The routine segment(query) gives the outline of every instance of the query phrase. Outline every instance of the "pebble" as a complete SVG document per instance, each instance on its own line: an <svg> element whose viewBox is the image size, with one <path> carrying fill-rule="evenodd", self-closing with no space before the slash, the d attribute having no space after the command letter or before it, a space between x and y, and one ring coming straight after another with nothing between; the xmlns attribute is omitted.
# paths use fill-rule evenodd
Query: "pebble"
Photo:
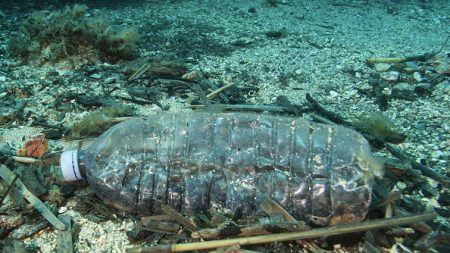
<svg viewBox="0 0 450 253"><path fill-rule="evenodd" d="M447 191L443 191L439 196L437 202L438 200L438 203L442 206L450 206L450 193Z"/></svg>
<svg viewBox="0 0 450 253"><path fill-rule="evenodd" d="M417 82L421 82L423 79L420 73L418 72L414 72L413 75L413 79L417 81Z"/></svg>
<svg viewBox="0 0 450 253"><path fill-rule="evenodd" d="M441 216L446 218L450 217L450 210L446 208L435 208L436 213Z"/></svg>
<svg viewBox="0 0 450 253"><path fill-rule="evenodd" d="M413 90L410 84L409 83L401 82L402 83L398 83L394 85L393 90L400 91L411 91Z"/></svg>
<svg viewBox="0 0 450 253"><path fill-rule="evenodd" d="M106 84L111 84L116 82L118 78L116 76L113 76L106 78L105 81Z"/></svg>
<svg viewBox="0 0 450 253"><path fill-rule="evenodd" d="M386 87L382 90L382 94L383 94L388 96L392 94L392 90L390 88Z"/></svg>
<svg viewBox="0 0 450 253"><path fill-rule="evenodd" d="M0 76L0 80L1 82L5 82L6 80L6 76Z"/></svg>
<svg viewBox="0 0 450 253"><path fill-rule="evenodd" d="M384 72L388 71L391 67L391 64L385 63L376 63L374 67L377 72Z"/></svg>
<svg viewBox="0 0 450 253"><path fill-rule="evenodd" d="M387 71L389 72L384 72L380 74L380 77L385 80L390 81L397 81L399 79L400 73L397 71Z"/></svg>
<svg viewBox="0 0 450 253"><path fill-rule="evenodd" d="M428 92L431 88L431 84L429 83L420 83L416 85L414 89L416 93L420 93L420 94Z"/></svg>
<svg viewBox="0 0 450 253"><path fill-rule="evenodd" d="M9 144L7 143L1 143L0 146L0 154L8 156L12 155L13 153Z"/></svg>
<svg viewBox="0 0 450 253"><path fill-rule="evenodd" d="M410 72L418 70L419 66L418 66L417 62L411 61L409 61L404 64L406 65L405 69L408 73L409 70Z"/></svg>
<svg viewBox="0 0 450 253"><path fill-rule="evenodd" d="M95 79L99 79L103 76L99 73L95 73L91 75L90 76L90 77Z"/></svg>
<svg viewBox="0 0 450 253"><path fill-rule="evenodd" d="M59 70L56 70L59 76L70 76L74 74L72 71L64 69L60 70L62 69L57 69Z"/></svg>
<svg viewBox="0 0 450 253"><path fill-rule="evenodd" d="M339 92L338 94L337 92L332 90L332 91L329 92L330 98L334 98L338 96L339 96Z"/></svg>

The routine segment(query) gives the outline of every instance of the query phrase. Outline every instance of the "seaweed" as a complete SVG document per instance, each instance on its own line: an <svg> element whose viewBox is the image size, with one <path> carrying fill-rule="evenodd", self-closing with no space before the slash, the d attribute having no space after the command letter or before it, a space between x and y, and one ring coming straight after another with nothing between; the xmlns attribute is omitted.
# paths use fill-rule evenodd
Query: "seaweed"
<svg viewBox="0 0 450 253"><path fill-rule="evenodd" d="M26 62L36 63L55 62L66 59L88 59L88 61L94 61L99 60L113 62L131 59L136 56L135 44L139 37L135 28L129 28L119 31L115 31L105 20L89 17L86 15L88 8L86 5L76 4L54 12L44 11L40 11L34 12L22 23L19 31L16 35L12 36L8 42L9 56L20 58Z"/></svg>
<svg viewBox="0 0 450 253"><path fill-rule="evenodd" d="M81 121L74 124L70 127L68 133L67 137L70 139L79 139L87 137L95 137L99 135L105 131L115 123L110 120L114 117L125 116L129 114L130 108L123 106L113 106L102 109L89 112Z"/></svg>
<svg viewBox="0 0 450 253"><path fill-rule="evenodd" d="M395 126L393 122L381 112L371 112L369 113L362 113L353 123L354 125L363 131L372 135L381 140L396 143L402 142L405 138L405 136L395 129Z"/></svg>

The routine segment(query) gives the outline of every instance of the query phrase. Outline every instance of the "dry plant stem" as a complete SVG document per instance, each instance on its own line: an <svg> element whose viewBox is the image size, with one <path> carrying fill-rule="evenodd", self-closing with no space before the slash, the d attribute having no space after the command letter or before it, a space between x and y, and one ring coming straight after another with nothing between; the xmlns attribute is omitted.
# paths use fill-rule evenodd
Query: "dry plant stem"
<svg viewBox="0 0 450 253"><path fill-rule="evenodd" d="M284 113L289 112L289 109L285 107L280 106L264 105L240 104L213 104L211 105L190 105L186 106L186 108L197 109L202 109L224 111L240 111L261 112L280 113Z"/></svg>
<svg viewBox="0 0 450 253"><path fill-rule="evenodd" d="M29 191L20 179L16 179L15 185L22 196L47 219L47 221L59 230L65 230L66 226L50 211L42 201ZM0 169L0 175L6 182L10 184L14 179L17 176L5 166L1 164Z"/></svg>
<svg viewBox="0 0 450 253"><path fill-rule="evenodd" d="M16 180L17 182L18 176L16 175L12 182L9 185L6 191L0 200L0 206L1 206L4 200L8 195L14 187Z"/></svg>
<svg viewBox="0 0 450 253"><path fill-rule="evenodd" d="M162 211L172 219L191 231L195 231L198 229L196 225L188 219L183 216L174 209L172 207L165 205L162 206Z"/></svg>
<svg viewBox="0 0 450 253"><path fill-rule="evenodd" d="M406 61L406 58L396 57L394 58L369 58L367 61L367 63L371 64L382 63L401 63Z"/></svg>
<svg viewBox="0 0 450 253"><path fill-rule="evenodd" d="M58 234L58 238L57 253L70 253L74 252L73 242L72 239L72 222L70 216L66 214L62 214L58 216L61 221L67 226L67 229L63 231L59 231Z"/></svg>
<svg viewBox="0 0 450 253"><path fill-rule="evenodd" d="M410 163L413 169L419 170L423 173L422 174L435 180L439 182L447 187L450 187L450 178L444 176L422 164L415 162L416 161L410 157L412 156L393 145L389 144L387 145L386 146L387 150L394 156L406 163Z"/></svg>
<svg viewBox="0 0 450 253"><path fill-rule="evenodd" d="M272 234L271 230L272 231L285 232L297 232L310 230L311 228L302 221L291 221L287 222L273 223L252 225L252 226L241 227L238 229L230 231L225 228L221 228L203 229L196 231L191 234L191 239L203 239L207 240L216 239L220 237L228 237L237 236L242 237L260 235Z"/></svg>
<svg viewBox="0 0 450 253"><path fill-rule="evenodd" d="M210 241L169 245L161 245L154 247L135 248L127 250L128 253L164 253L190 251L226 247L231 246L236 244L243 245L261 244L275 242L295 240L323 237L366 231L391 227L432 220L436 218L436 213L424 213L422 214L414 215L405 217L384 219L362 222L354 224L349 224L315 229L303 232L287 233L265 235L259 236Z"/></svg>
<svg viewBox="0 0 450 253"><path fill-rule="evenodd" d="M291 215L281 206L275 201L274 200L270 198L266 198L261 204L261 208L268 214L270 215L274 213L278 213L282 215L285 221L296 221L296 219Z"/></svg>
<svg viewBox="0 0 450 253"><path fill-rule="evenodd" d="M226 89L227 89L235 85L234 83L230 83L226 85L225 85L210 93L206 96L207 99L211 99L213 98Z"/></svg>
<svg viewBox="0 0 450 253"><path fill-rule="evenodd" d="M151 65L151 64L146 63L148 64L145 64L138 69L128 80L128 81L132 81L138 78L143 75L146 71L150 69Z"/></svg>
<svg viewBox="0 0 450 253"><path fill-rule="evenodd" d="M17 162L23 163L27 163L30 164L34 163L39 159L37 159L30 157L14 156L12 156L12 159Z"/></svg>
<svg viewBox="0 0 450 253"><path fill-rule="evenodd" d="M115 118L110 118L110 122L115 123L119 123L124 121L129 120L135 117L113 117Z"/></svg>

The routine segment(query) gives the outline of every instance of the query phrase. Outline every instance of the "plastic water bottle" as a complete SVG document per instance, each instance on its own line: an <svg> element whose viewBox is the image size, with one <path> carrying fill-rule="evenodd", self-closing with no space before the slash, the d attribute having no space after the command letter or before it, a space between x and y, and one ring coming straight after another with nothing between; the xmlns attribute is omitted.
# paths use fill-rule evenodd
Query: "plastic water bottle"
<svg viewBox="0 0 450 253"><path fill-rule="evenodd" d="M364 219L371 199L371 191L373 178L382 174L382 165L371 155L369 145L362 135L350 129L313 123L303 119L250 113L165 112L142 118L135 118L115 125L100 136L85 150L66 150L61 157L61 173L67 181L86 180L100 199L122 210L142 215L157 214L164 203L180 211L190 213L206 212L210 208L225 212L234 212L239 209L244 215L251 215L260 211L259 205L268 197L276 200L297 219L304 219L319 225L354 222Z"/></svg>

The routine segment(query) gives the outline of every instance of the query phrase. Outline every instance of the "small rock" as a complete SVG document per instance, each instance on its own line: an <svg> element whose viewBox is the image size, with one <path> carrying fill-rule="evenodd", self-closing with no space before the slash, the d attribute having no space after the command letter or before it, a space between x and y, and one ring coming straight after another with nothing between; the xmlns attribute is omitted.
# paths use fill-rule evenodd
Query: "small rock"
<svg viewBox="0 0 450 253"><path fill-rule="evenodd" d="M387 96L391 95L392 94L392 90L390 88L386 87L382 90L382 94L386 95Z"/></svg>
<svg viewBox="0 0 450 253"><path fill-rule="evenodd" d="M432 152L431 155L432 158L438 158L444 155L444 154L443 152L439 150L436 150Z"/></svg>
<svg viewBox="0 0 450 253"><path fill-rule="evenodd" d="M450 206L450 193L447 191L443 191L439 196L437 200L440 205L443 206Z"/></svg>
<svg viewBox="0 0 450 253"><path fill-rule="evenodd" d="M198 80L200 75L199 72L194 70L195 71L192 71L183 75L181 78L185 80L191 81L195 81Z"/></svg>
<svg viewBox="0 0 450 253"><path fill-rule="evenodd" d="M387 71L391 68L391 64L385 63L377 63L376 65L375 63L374 69L378 72L385 72Z"/></svg>
<svg viewBox="0 0 450 253"><path fill-rule="evenodd" d="M11 148L8 143L1 143L0 146L0 155L4 155L9 156L13 154L12 150L11 149Z"/></svg>
<svg viewBox="0 0 450 253"><path fill-rule="evenodd" d="M380 77L385 80L390 81L397 81L399 79L400 73L396 71L387 71L389 72L384 72L380 74Z"/></svg>
<svg viewBox="0 0 450 253"><path fill-rule="evenodd" d="M423 79L420 73L418 72L414 72L413 75L413 79L417 81L417 82L421 82Z"/></svg>
<svg viewBox="0 0 450 253"><path fill-rule="evenodd" d="M337 92L332 90L332 91L329 92L330 98L334 98L338 96L339 96L339 92L338 94Z"/></svg>
<svg viewBox="0 0 450 253"><path fill-rule="evenodd" d="M283 31L269 31L265 33L266 36L273 39L277 39L281 38L285 36L285 32Z"/></svg>
<svg viewBox="0 0 450 253"><path fill-rule="evenodd" d="M64 69L59 69L57 70L56 70L59 76L72 76L74 73L72 71Z"/></svg>
<svg viewBox="0 0 450 253"><path fill-rule="evenodd" d="M400 91L412 91L413 89L409 83L401 82L402 83L398 83L394 85L393 90Z"/></svg>
<svg viewBox="0 0 450 253"><path fill-rule="evenodd" d="M106 84L111 84L117 82L117 78L118 79L116 76L112 76L105 79L105 81Z"/></svg>
<svg viewBox="0 0 450 253"><path fill-rule="evenodd" d="M358 91L354 89L349 91L346 93L346 96L350 98L355 96L358 92Z"/></svg>
<svg viewBox="0 0 450 253"><path fill-rule="evenodd" d="M93 73L95 74L91 74L90 77L95 79L99 79L103 76L99 73Z"/></svg>
<svg viewBox="0 0 450 253"><path fill-rule="evenodd" d="M436 213L441 216L446 218L450 217L450 210L446 208L435 208Z"/></svg>
<svg viewBox="0 0 450 253"><path fill-rule="evenodd" d="M418 66L417 62L411 61L409 61L405 63L405 71L410 73L418 70L419 68L419 64Z"/></svg>
<svg viewBox="0 0 450 253"><path fill-rule="evenodd" d="M232 45L238 47L243 47L249 45L253 43L253 39L245 37L243 37L232 41L231 44Z"/></svg>
<svg viewBox="0 0 450 253"><path fill-rule="evenodd" d="M430 92L432 87L433 86L429 83L420 83L415 86L414 91L419 94L425 94Z"/></svg>
<svg viewBox="0 0 450 253"><path fill-rule="evenodd" d="M436 91L437 89L440 93L445 94L450 94L450 82L447 80L445 80L441 82L436 85Z"/></svg>

